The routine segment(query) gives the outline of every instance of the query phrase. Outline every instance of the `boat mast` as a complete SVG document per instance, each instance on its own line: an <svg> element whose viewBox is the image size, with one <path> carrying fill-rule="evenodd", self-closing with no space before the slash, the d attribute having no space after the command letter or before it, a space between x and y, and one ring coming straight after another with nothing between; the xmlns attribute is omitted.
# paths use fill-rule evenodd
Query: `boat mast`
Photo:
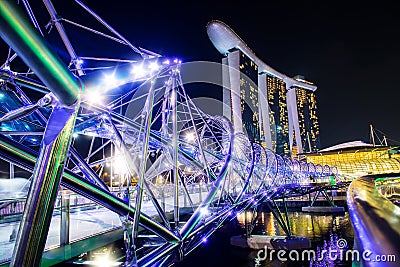
<svg viewBox="0 0 400 267"><path fill-rule="evenodd" d="M387 140L386 136L383 136L383 139L385 146L388 146Z"/></svg>
<svg viewBox="0 0 400 267"><path fill-rule="evenodd" d="M371 123L370 126L370 133L372 140L373 145L375 148L375 141L373 131L373 127Z"/></svg>

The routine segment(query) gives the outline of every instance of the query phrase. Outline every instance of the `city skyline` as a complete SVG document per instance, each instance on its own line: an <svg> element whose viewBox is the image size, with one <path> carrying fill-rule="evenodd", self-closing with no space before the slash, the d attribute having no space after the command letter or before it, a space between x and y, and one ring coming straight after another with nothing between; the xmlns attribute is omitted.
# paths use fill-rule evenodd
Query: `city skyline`
<svg viewBox="0 0 400 267"><path fill-rule="evenodd" d="M90 7L134 44L166 56L180 57L185 62L200 60L220 62L221 56L207 37L206 26L209 21L217 19L227 23L251 47L257 56L272 67L290 76L301 75L315 83L319 87L316 94L320 124L321 148L349 141L358 140L369 141L369 124L386 133L390 144L396 144L391 139L399 139L400 131L395 122L397 89L400 79L396 73L400 53L396 47L396 41L399 31L395 26L398 20L393 8L383 2L379 5L365 4L361 5L336 2L334 6L315 3L270 3L264 8L256 8L258 4L241 6L207 2L197 3L159 3L152 8L150 3L128 4L123 1L117 0L112 2L98 2ZM72 10L60 8L56 5L60 14L67 14ZM214 97L223 98L221 92ZM31 1L34 10L34 4L42 1ZM0 49L5 49L4 41Z"/></svg>
<svg viewBox="0 0 400 267"><path fill-rule="evenodd" d="M194 21L200 11L192 10L193 14L187 11L180 12L184 17L193 19L185 21L182 32L200 30L195 38L199 45L189 40L190 54L185 59L219 60L217 51L211 51L205 32L205 24L212 19L219 19L231 26L263 61L279 71L292 76L299 74L312 81L318 86L317 99L319 111L322 148L344 142L355 140L369 141L369 123L387 134L389 138L397 140L400 132L399 128L395 126L396 84L399 84L399 79L396 75L396 59L400 59L399 52L394 52L395 46L392 38L398 30L394 29L395 14L388 7L364 4L360 6L356 4L351 5L335 2L338 6L320 6L316 4L284 6L279 3L270 3L273 10L282 10L282 18L274 12L263 15L257 7L229 5L224 12L224 5L212 5L207 9L204 3L204 14L199 16L203 24ZM242 10L244 16L238 16Z"/></svg>
<svg viewBox="0 0 400 267"><path fill-rule="evenodd" d="M394 22L395 13L379 5L342 5L336 1L333 6L312 3L248 2L140 3L117 0L90 6L90 0L18 0L0 1L0 50L5 56L0 56L0 146L1 240L0 266L73 266L77 264L102 264L130 266L237 266L270 264L279 265L359 265L397 266L400 253L397 245L399 238L400 147L381 146L360 142L374 129L387 131L385 139L392 146L395 137L386 130L386 125L396 133L397 75L390 73L397 70ZM193 264L185 260L212 244L212 239L227 242L214 248L219 254L202 256ZM321 223L312 217L330 214L336 217ZM301 222L311 217L311 228L301 231ZM199 24L206 24L206 38L199 34ZM385 48L385 55L374 48L380 45ZM366 135L360 132L368 119ZM217 233L226 232L227 238L220 238ZM332 251L341 258L330 258ZM353 258L341 259L350 252ZM362 26L369 38L364 40ZM242 256L238 248L247 248ZM224 247L231 251L224 256ZM203 98L207 103L196 103Z"/></svg>

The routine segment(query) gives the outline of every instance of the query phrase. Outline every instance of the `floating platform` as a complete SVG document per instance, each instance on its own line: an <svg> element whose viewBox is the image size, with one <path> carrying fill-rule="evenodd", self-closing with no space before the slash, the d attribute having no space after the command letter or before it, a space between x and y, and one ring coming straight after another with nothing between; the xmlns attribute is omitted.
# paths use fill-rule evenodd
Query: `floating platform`
<svg viewBox="0 0 400 267"><path fill-rule="evenodd" d="M285 236L276 236L256 235L252 235L248 237L244 236L232 236L230 240L231 245L244 248L248 248L256 250L265 249L265 247L268 249L273 249L278 250L280 249L287 250L306 249L311 247L310 241L308 238L298 237L293 236L289 238Z"/></svg>
<svg viewBox="0 0 400 267"><path fill-rule="evenodd" d="M305 212L322 213L336 213L345 212L345 211L344 207L336 206L309 206L305 207L302 207L302 211Z"/></svg>

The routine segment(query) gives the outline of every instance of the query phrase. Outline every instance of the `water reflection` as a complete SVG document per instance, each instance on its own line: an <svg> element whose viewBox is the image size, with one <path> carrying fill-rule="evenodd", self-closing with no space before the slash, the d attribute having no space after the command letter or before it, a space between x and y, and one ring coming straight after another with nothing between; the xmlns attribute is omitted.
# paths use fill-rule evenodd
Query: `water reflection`
<svg viewBox="0 0 400 267"><path fill-rule="evenodd" d="M237 220L232 221L220 229L211 237L207 243L201 246L180 263L173 266L176 267L190 267L197 266L218 267L222 266L235 267L298 267L307 266L318 267L351 266L351 262L343 262L330 260L329 257L324 257L319 261L281 261L275 258L257 262L257 255L258 251L230 246L230 236L243 234L245 225L244 220L245 216L252 217L251 213L237 215ZM337 242L341 238L347 241L348 248L352 248L353 244L353 230L348 213L332 215L315 215L299 212L289 212L290 227L292 231L293 235L306 237L310 239L312 247L318 257L323 249L328 249L329 245L333 250ZM278 236L284 234L271 212L264 212L259 215L254 233Z"/></svg>
<svg viewBox="0 0 400 267"><path fill-rule="evenodd" d="M352 227L348 213L332 215L318 215L299 212L289 212L289 216L290 228L293 234L313 239L313 241L317 241L329 234L329 230L337 231L341 231L342 227L352 231ZM264 234L273 236L276 235L285 235L271 212L262 212L259 216L254 231L259 234ZM238 214L237 218L239 223L244 230L245 220L246 215L249 222L250 221L253 213L249 212Z"/></svg>
<svg viewBox="0 0 400 267"><path fill-rule="evenodd" d="M351 266L351 261L340 261L340 255L334 255L330 257L326 254L322 254L322 251L338 250L338 244L339 240L344 240L348 243L343 249L351 249L353 245L353 230L348 213L332 215L316 215L299 212L289 212L290 228L293 235L309 238L312 246L311 250L315 252L316 260L290 261L287 253L286 256L288 260L282 261L275 257L257 262L258 251L254 250L240 248L230 245L230 238L235 235L239 235L244 233L245 222L244 220L246 215L250 222L252 215L251 213L239 214L236 219L229 222L215 233L208 240L186 257L183 261L172 266L175 267L226 267L324 267ZM254 230L254 234L262 234L274 236L284 235L284 231L280 227L277 222L272 213L268 212L260 213ZM123 258L124 246L122 239L113 247L121 250L115 255ZM65 264L61 266L69 266Z"/></svg>
<svg viewBox="0 0 400 267"><path fill-rule="evenodd" d="M318 267L351 266L351 262L346 259L345 254L346 250L352 247L354 235L348 212L341 214L321 215L309 214L301 212L289 212L289 216L290 228L293 235L310 238L311 244L311 250L315 254L316 260L306 260L312 258L313 254L309 257L308 256L311 252L306 252L302 258L302 251L292 253L292 259L297 258L300 260L291 261L287 253L282 258L288 261L281 261L274 257L271 261L269 257L263 261L257 261L257 251L250 251L248 257L254 259L254 266L264 267L275 266L307 266ZM258 215L255 228L253 233L274 236L284 235L284 232L271 212L264 212ZM237 217L240 227L244 230L246 216L248 221L251 221L252 215L251 211L237 215ZM337 244L342 241L346 242L345 247Z"/></svg>

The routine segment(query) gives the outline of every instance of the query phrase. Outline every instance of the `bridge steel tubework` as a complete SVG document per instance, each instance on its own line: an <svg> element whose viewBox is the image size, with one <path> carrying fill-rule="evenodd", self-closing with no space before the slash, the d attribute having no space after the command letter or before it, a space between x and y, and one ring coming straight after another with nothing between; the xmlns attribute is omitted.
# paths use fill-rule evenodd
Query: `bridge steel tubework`
<svg viewBox="0 0 400 267"><path fill-rule="evenodd" d="M135 208L109 192L96 186L78 175L68 170L64 170L61 185L101 205L122 216L127 214L132 220L135 213ZM0 135L0 158L4 159L15 164L17 166L28 171L33 171L35 162L37 161L38 154L33 150ZM140 213L140 226L166 239L177 243L180 239L173 232L166 229L159 224L153 221L149 217L142 213Z"/></svg>
<svg viewBox="0 0 400 267"><path fill-rule="evenodd" d="M1 1L0 6L0 31L3 38L53 93L57 97L52 99L53 110L48 122L40 148L39 156L34 169L32 179L32 185L27 199L12 258L11 266L36 266L40 263L46 240L57 194L71 137L79 107L79 98L81 87L77 80L53 51L47 45L42 38L26 19L13 1Z"/></svg>
<svg viewBox="0 0 400 267"><path fill-rule="evenodd" d="M78 100L81 88L77 78L69 71L61 60L53 50L45 43L43 39L28 21L14 1L0 1L0 28L1 36L5 42L9 44L12 48L35 73L41 80L55 95L60 102L67 106L74 104Z"/></svg>
<svg viewBox="0 0 400 267"><path fill-rule="evenodd" d="M328 176L332 170L319 167L318 172L313 164L301 163L275 154L259 145L252 144L243 133L233 133L232 123L221 117L208 115L199 110L186 94L180 75L180 61L176 60L175 64L163 63L159 70L151 73L151 77L136 79L131 68L165 60L158 58L108 69L109 73L116 71L120 82L116 85L109 85L100 79L105 73L94 71L80 78L75 77L31 26L12 1L0 1L0 26L1 36L34 72L41 81L34 81L18 75L6 68L0 69L0 76L4 81L0 88L5 97L13 87L22 86L44 93L51 98L53 110L50 117L39 125L40 131L27 131L26 136L39 132L43 138L38 152L25 146L20 129L11 127L0 134L0 158L33 174L27 202L11 265L37 266L40 261L59 184L99 204L123 217L124 234L128 233L129 223L133 221L133 242L123 241L135 251L135 258L126 262L127 266L137 264L141 266L168 265L180 260L197 247L227 220L249 207L257 207L259 201L270 201L290 195L304 194L310 186L310 176ZM105 168L105 164L117 160L115 155L105 156L104 149L107 143L120 148L131 170L129 180L137 173L139 188L134 206L127 186L126 195L118 196L109 191L95 170L95 164ZM81 85L85 86L85 93L92 91L100 94L124 84L133 83L141 84L106 104L98 103L90 104L86 95L81 98ZM37 105L26 105L22 100L13 111L1 110L5 114L0 121L19 121L26 116ZM91 136L92 143L85 159L70 141L72 131L81 135ZM159 221L149 216L141 206L145 194L151 198L156 209L163 220ZM171 204L174 224L167 220L167 211L160 208L157 201L165 201L164 188L173 198ZM92 145L95 138L101 139L102 145L95 149L103 152L102 159L88 160L93 156ZM129 116L121 110L127 105L135 106L139 112ZM189 217L181 215L182 207L192 209ZM144 234L138 232L138 225L145 229ZM136 250L135 241L144 245ZM137 100L147 95L147 102ZM147 164L150 155L155 162ZM40 143L26 143L35 147ZM147 91L149 84L155 87ZM155 240L148 232L156 235ZM65 163L67 157L71 164ZM201 195L207 189L206 196ZM190 205L185 204L187 198ZM81 121L75 124L76 119Z"/></svg>
<svg viewBox="0 0 400 267"><path fill-rule="evenodd" d="M54 109L50 117L40 149L39 155L33 172L31 188L27 198L22 220L17 237L11 264L11 266L37 266L40 264L46 241L60 182L64 167L64 162L68 151L71 134L73 130L77 113L77 106L67 108L63 107Z"/></svg>
<svg viewBox="0 0 400 267"><path fill-rule="evenodd" d="M362 266L372 267L379 266L398 266L398 261L400 258L400 208L394 204L380 193L375 186L375 180L381 179L399 178L400 174L390 174L386 175L371 175L358 178L351 183L347 192L347 202L350 216L355 233L355 249L357 249L360 255L360 261L354 261L355 265Z"/></svg>

